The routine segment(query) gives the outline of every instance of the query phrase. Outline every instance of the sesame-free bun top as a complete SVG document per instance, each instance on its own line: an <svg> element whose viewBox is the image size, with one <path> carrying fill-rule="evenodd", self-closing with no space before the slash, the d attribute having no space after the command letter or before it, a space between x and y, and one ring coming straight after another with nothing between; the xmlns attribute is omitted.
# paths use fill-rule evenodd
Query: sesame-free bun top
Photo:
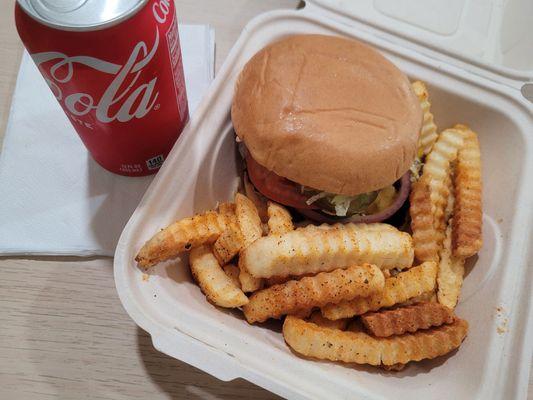
<svg viewBox="0 0 533 400"><path fill-rule="evenodd" d="M409 169L415 157L422 120L422 109L406 75L374 49L356 40L320 35L297 35L285 38L262 49L249 60L238 78L231 113L236 134L245 144L251 155L258 163L279 175L311 188L338 194L353 195L380 189L395 182Z"/></svg>

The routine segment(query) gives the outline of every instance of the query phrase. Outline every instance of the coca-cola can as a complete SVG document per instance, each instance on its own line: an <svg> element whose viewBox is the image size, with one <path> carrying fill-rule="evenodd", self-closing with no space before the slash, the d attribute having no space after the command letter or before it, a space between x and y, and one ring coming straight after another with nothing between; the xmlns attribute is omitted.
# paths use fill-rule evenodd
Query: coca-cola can
<svg viewBox="0 0 533 400"><path fill-rule="evenodd" d="M22 41L58 101L95 161L107 170L121 175L136 176L152 174L159 169L188 120L188 108L176 13L173 0L17 0L15 11L16 26Z"/></svg>

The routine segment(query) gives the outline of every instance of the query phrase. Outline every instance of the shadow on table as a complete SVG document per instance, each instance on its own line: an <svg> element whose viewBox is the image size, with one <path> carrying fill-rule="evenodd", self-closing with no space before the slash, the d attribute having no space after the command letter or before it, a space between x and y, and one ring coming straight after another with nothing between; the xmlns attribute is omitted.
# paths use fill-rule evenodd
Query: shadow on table
<svg viewBox="0 0 533 400"><path fill-rule="evenodd" d="M150 335L141 329L137 327L137 340L138 350L144 367L153 382L169 395L169 399L201 399L205 400L226 399L254 399L258 400L279 399L279 397L242 379L227 382L221 381L191 366L157 351L153 346Z"/></svg>

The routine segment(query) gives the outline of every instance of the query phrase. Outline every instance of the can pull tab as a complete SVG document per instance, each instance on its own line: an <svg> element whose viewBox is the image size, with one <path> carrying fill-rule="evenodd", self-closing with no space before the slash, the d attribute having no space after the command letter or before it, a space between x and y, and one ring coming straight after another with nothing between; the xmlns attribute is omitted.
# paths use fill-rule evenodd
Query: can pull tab
<svg viewBox="0 0 533 400"><path fill-rule="evenodd" d="M527 83L522 86L521 91L522 95L528 100L532 103L533 103L533 82L529 83Z"/></svg>
<svg viewBox="0 0 533 400"><path fill-rule="evenodd" d="M30 3L34 7L36 11L51 11L61 13L66 13L71 12L79 8L85 4L89 0L31 0Z"/></svg>

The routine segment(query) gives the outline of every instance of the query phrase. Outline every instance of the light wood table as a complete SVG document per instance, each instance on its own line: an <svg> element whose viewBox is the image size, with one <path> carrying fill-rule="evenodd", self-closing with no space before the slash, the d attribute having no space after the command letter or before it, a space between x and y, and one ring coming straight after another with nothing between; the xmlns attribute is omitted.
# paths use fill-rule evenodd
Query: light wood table
<svg viewBox="0 0 533 400"><path fill-rule="evenodd" d="M0 399L183 399L272 399L277 397L245 381L222 382L188 365L157 352L152 346L150 337L135 325L122 308L114 287L111 258L48 257L27 259L20 258L0 258ZM216 64L218 68L247 21L261 12L279 8L296 8L299 0L176 0L180 22L209 23L215 28L217 45ZM22 49L12 18L13 0L0 0L0 80L0 142L4 133ZM530 378L529 398L533 399L533 392Z"/></svg>

